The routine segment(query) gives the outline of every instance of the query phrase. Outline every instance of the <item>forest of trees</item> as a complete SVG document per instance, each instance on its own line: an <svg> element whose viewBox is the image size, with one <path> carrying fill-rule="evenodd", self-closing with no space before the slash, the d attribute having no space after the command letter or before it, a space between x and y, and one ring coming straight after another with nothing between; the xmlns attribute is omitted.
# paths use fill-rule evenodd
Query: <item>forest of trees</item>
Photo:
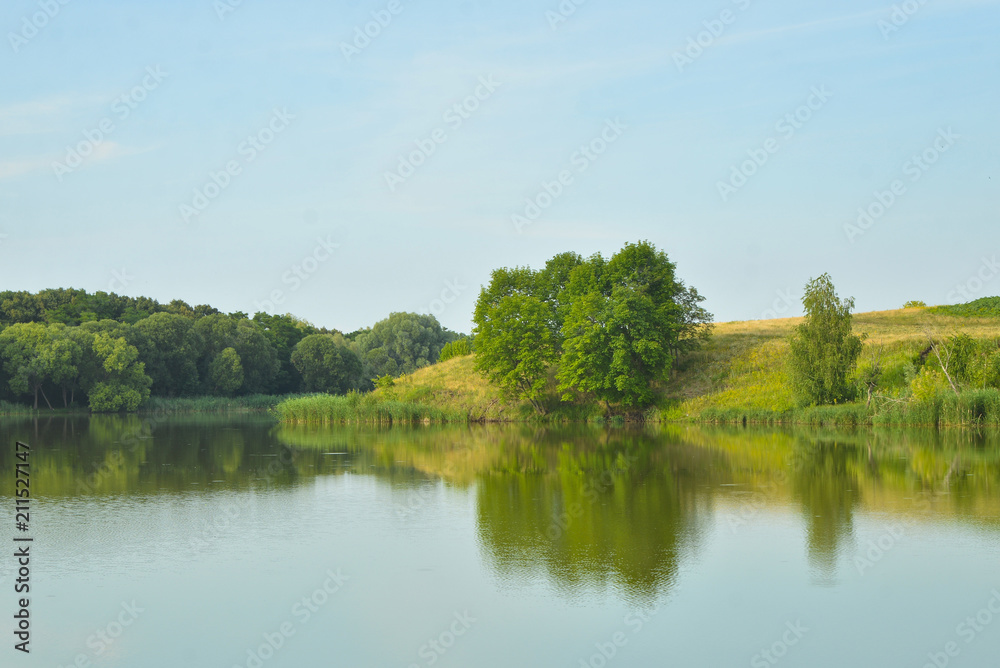
<svg viewBox="0 0 1000 668"><path fill-rule="evenodd" d="M71 289L51 289L33 293L22 291L0 291L0 399L29 402L33 407L87 406L96 413L138 409L149 397L230 396L320 391L334 393L372 389L373 378L403 374L438 361L442 348L461 337L441 326L433 316L396 312L374 326L348 334L318 327L289 315L225 313L207 305L191 306L179 299L164 305L153 299Z"/></svg>

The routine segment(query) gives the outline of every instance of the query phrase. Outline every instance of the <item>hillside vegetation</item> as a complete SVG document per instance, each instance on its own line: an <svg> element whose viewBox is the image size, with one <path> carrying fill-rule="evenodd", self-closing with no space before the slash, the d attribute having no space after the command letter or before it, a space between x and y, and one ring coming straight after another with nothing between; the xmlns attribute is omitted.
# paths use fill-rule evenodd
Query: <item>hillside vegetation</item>
<svg viewBox="0 0 1000 668"><path fill-rule="evenodd" d="M788 340L796 326L804 322L802 318L718 323L702 349L681 359L666 386L660 388L658 409L646 415L647 419L735 421L742 415L752 421L772 421L775 415L790 412L796 407L788 367L790 352ZM912 308L854 314L854 332L866 335L859 365L859 374L880 358L882 369L880 391L889 397L903 397L908 393L916 361L929 353L928 333L938 341L963 333L975 339L1000 339L1000 317L972 317L948 314L940 309ZM468 354L398 378L392 387L376 389L375 394L383 399L417 403L442 410L465 413L472 420L530 420L533 410L527 402L504 402L498 390L474 370L474 356ZM584 420L604 417L605 409L601 405L558 402L555 379L551 377L544 397L549 420ZM842 411L856 410L851 422L865 422L869 417L863 395L857 405L833 407ZM822 421L822 407L818 411L816 421Z"/></svg>

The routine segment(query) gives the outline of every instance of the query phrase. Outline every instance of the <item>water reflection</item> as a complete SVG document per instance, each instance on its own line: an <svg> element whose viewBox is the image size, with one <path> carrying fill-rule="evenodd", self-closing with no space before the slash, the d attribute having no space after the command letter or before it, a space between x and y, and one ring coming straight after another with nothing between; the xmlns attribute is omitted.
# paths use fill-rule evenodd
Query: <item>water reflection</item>
<svg viewBox="0 0 1000 668"><path fill-rule="evenodd" d="M32 444L32 482L36 495L54 500L113 495L198 494L311 484L317 476L370 475L384 483L405 511L428 485L444 485L473 496L479 545L484 562L503 586L532 586L542 580L567 598L602 590L637 601L654 600L670 590L685 562L695 558L713 532L747 530L766 524L769 513L786 512L799 519L803 544L816 582L835 583L846 556L856 551L855 529L859 515L884 514L919 522L949 522L996 533L1000 516L1000 438L975 432L770 430L676 427L641 429L545 428L522 426L425 427L409 429L329 428L276 425L265 417L179 417L157 420L105 417L0 421L0 441L24 440ZM13 495L13 448L0 448L0 494ZM405 522L413 513L401 512L398 521Z"/></svg>

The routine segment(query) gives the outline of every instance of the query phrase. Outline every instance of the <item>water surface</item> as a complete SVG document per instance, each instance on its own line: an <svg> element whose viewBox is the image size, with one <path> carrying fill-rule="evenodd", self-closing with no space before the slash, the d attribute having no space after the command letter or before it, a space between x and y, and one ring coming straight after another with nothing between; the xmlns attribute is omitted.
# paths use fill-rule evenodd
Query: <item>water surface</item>
<svg viewBox="0 0 1000 668"><path fill-rule="evenodd" d="M32 653L16 663L28 666L343 666L347 667L492 666L924 666L927 662L974 668L997 665L1000 644L1000 438L969 432L709 429L681 427L638 429L505 427L337 428L284 427L257 417L84 418L0 422L0 489L5 504L13 508L13 441L20 439L33 445ZM13 613L12 559L0 562L0 605ZM14 528L5 521L0 538L10 546Z"/></svg>

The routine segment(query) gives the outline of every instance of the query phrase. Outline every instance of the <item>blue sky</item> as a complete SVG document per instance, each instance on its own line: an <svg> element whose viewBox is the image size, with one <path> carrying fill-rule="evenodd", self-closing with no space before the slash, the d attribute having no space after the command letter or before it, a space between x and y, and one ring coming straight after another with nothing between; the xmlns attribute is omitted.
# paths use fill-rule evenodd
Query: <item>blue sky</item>
<svg viewBox="0 0 1000 668"><path fill-rule="evenodd" d="M573 0L540 2L382 0L273 3L228 0L108 1L11 0L0 11L0 273L4 290L73 287L211 304L225 310L290 312L320 325L352 331L397 311L433 312L450 328L467 332L479 287L498 266L539 265L559 251L611 254L626 242L647 238L669 254L684 281L700 289L718 321L799 314L802 285L827 270L844 296L855 296L858 310L893 309L910 299L951 303L1000 293L995 260L1000 192L999 2L988 0L793 3L787 0L722 0L703 3ZM858 227L859 208L879 214ZM366 28L376 36L349 48Z"/></svg>

